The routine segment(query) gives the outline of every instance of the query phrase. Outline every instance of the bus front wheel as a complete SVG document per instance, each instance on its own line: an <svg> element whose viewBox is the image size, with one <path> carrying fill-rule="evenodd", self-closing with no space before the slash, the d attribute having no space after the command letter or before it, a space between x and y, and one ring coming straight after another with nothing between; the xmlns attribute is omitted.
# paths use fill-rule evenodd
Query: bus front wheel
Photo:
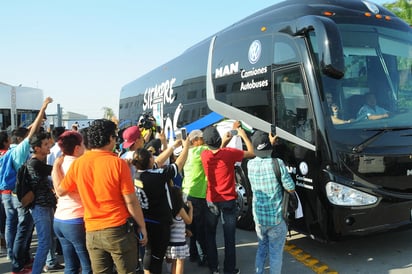
<svg viewBox="0 0 412 274"><path fill-rule="evenodd" d="M241 229L250 230L254 230L254 224L252 210L252 192L250 184L248 179L243 170L240 166L236 166L235 169L236 189L238 197L237 198L238 214L237 223L237 227Z"/></svg>

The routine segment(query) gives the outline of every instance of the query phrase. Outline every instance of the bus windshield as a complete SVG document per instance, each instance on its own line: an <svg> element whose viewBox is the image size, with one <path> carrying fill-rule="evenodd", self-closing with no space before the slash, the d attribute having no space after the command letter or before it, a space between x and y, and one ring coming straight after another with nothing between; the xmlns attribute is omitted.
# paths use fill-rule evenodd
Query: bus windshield
<svg viewBox="0 0 412 274"><path fill-rule="evenodd" d="M344 24L339 26L341 33L345 66L344 78L338 80L323 76L324 98L324 111L326 118L333 122L329 124L333 130L397 128L404 128L412 125L410 117L412 113L412 38L411 31L402 31L376 26Z"/></svg>

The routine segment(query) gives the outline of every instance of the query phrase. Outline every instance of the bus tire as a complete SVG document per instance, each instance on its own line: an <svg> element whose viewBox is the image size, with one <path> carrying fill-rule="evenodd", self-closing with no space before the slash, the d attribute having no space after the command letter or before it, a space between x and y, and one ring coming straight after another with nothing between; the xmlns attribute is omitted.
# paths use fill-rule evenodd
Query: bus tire
<svg viewBox="0 0 412 274"><path fill-rule="evenodd" d="M238 210L237 227L241 229L249 230L253 230L255 226L253 219L252 206L252 191L250 183L242 168L239 166L235 166L236 191L238 195L237 202Z"/></svg>

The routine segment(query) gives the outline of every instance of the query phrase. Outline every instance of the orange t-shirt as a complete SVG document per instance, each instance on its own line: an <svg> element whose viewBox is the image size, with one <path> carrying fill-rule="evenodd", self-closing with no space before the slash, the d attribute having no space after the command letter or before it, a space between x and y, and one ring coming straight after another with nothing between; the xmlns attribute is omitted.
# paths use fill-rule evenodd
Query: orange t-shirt
<svg viewBox="0 0 412 274"><path fill-rule="evenodd" d="M86 231L93 231L123 225L130 216L123 198L123 195L134 193L135 191L129 167L126 161L117 157L114 153L107 151L94 150L86 152L84 155L75 160L66 174L60 186L69 191L73 191L77 188L81 198L84 208L84 218Z"/></svg>

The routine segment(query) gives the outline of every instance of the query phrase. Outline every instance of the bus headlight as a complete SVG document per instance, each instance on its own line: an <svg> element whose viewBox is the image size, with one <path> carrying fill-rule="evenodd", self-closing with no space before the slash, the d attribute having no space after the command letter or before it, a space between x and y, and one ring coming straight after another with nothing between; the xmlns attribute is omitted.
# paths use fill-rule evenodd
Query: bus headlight
<svg viewBox="0 0 412 274"><path fill-rule="evenodd" d="M328 182L326 185L326 189L327 197L332 204L342 206L364 206L373 204L377 202L378 198L374 196L358 190L333 182Z"/></svg>

